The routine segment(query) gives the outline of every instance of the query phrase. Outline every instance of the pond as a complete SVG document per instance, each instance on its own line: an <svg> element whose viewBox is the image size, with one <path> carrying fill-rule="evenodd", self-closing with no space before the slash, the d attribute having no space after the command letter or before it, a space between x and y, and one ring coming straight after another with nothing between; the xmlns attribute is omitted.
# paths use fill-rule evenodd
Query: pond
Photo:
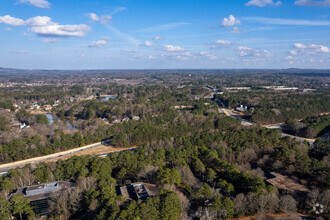
<svg viewBox="0 0 330 220"><path fill-rule="evenodd" d="M117 97L115 96L107 96L103 97L98 97L97 100L101 102L105 102L111 100L109 99L114 99Z"/></svg>
<svg viewBox="0 0 330 220"><path fill-rule="evenodd" d="M54 119L53 115L48 113L47 115L46 113L46 116L49 122L49 124L53 124L54 123Z"/></svg>
<svg viewBox="0 0 330 220"><path fill-rule="evenodd" d="M73 126L72 127L71 121L72 119L69 120L68 118L66 121L66 125L69 130L73 130L77 129Z"/></svg>
<svg viewBox="0 0 330 220"><path fill-rule="evenodd" d="M49 122L49 124L53 124L55 122L59 122L61 121L58 117L54 116L53 115L48 113L47 115L46 113L46 116ZM67 128L70 130L75 130L76 128L72 125L72 121L70 121L74 119L65 119L65 123Z"/></svg>

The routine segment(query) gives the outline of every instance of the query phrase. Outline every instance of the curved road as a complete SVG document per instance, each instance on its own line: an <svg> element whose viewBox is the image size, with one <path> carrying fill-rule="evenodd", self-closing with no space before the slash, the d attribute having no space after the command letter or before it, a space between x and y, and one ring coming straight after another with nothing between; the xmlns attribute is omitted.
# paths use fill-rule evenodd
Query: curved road
<svg viewBox="0 0 330 220"><path fill-rule="evenodd" d="M232 113L229 109L223 108L218 105L219 111L219 112L224 113L227 115L225 116L235 117L233 118L241 119L243 125L251 126L252 125L256 125L255 123L249 122L241 118L240 116L234 115ZM288 134L282 132L282 137L287 136L294 138L295 138L299 141L304 141L306 140L309 144L313 144L315 141L315 139L310 139L297 136L295 136ZM277 123L279 124L269 125L263 125L261 126L270 129L280 129L281 131L281 125L282 127L283 123Z"/></svg>
<svg viewBox="0 0 330 220"><path fill-rule="evenodd" d="M101 144L103 143L100 142L96 143L77 148L48 155L28 159L0 165L0 175L2 175L7 173L9 169L12 169L17 167L21 167L27 164L33 163L37 163L42 162L72 154L82 151L88 150L103 145ZM255 124L247 121L238 116L232 114L232 113L229 109L223 108L218 105L218 109L219 113L223 113L227 115L232 117L241 119L243 125L255 125ZM308 139L300 137L289 135L282 132L282 136L289 136L301 141L308 141L311 145L316 140L314 139ZM263 127L271 129L280 129L280 128L280 124L275 125L264 125ZM116 151L113 152L118 152L122 151L135 149L135 147L131 148L114 150ZM105 156L108 154L100 154L100 156Z"/></svg>
<svg viewBox="0 0 330 220"><path fill-rule="evenodd" d="M255 123L251 122L248 121L239 116L233 114L230 110L226 108L222 108L219 104L215 102L218 106L218 111L219 113L223 113L227 116L234 117L232 118L240 119L242 124L248 126L256 125ZM282 132L282 137L287 136L294 138L295 138L299 141L304 141L306 140L311 146L315 141L315 139L311 139L295 136L287 134ZM281 131L281 125L282 127L283 123L278 123L280 124L268 125L263 125L261 126L270 129L280 129ZM210 94L209 96L211 96Z"/></svg>

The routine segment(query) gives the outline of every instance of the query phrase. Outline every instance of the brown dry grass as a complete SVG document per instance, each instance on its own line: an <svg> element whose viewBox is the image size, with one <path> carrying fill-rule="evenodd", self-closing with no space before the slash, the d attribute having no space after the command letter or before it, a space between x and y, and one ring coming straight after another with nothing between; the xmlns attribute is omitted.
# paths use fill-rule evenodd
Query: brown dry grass
<svg viewBox="0 0 330 220"><path fill-rule="evenodd" d="M29 114L45 114L52 113L50 111L38 110L33 110L29 112L31 113Z"/></svg>
<svg viewBox="0 0 330 220"><path fill-rule="evenodd" d="M265 214L265 215L262 219L266 218L279 219L303 219L300 217L312 217L312 215L303 214L299 212L300 213L290 213L292 214L287 213L269 214ZM256 219L260 219L260 216L244 216L240 217L236 217L228 218L228 220L245 220Z"/></svg>

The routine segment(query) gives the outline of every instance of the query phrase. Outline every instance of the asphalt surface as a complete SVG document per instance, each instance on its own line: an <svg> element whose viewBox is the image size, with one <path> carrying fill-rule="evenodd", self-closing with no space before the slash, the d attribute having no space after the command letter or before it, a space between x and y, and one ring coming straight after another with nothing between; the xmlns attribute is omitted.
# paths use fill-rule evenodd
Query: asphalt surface
<svg viewBox="0 0 330 220"><path fill-rule="evenodd" d="M218 106L219 110L219 112L224 113L228 116L230 116L237 119L240 119L242 124L246 126L249 126L256 125L255 123L251 122L248 121L244 119L240 116L234 115L229 109ZM299 141L304 142L305 140L311 145L314 143L315 139L311 139L295 136L288 134L282 132L282 137L287 136L294 138ZM261 126L269 129L277 129L281 130L283 123L277 123L279 124L269 125L268 125Z"/></svg>
<svg viewBox="0 0 330 220"><path fill-rule="evenodd" d="M37 157L5 164L0 165L0 175L4 175L5 174L11 169L24 166L27 164L43 162L53 159L76 153L80 151L83 151L91 149L103 145L101 144L103 143L99 142L93 144L61 152L44 156ZM240 119L241 120L243 125L251 126L256 124L243 119L239 116L231 114L233 113L229 109L225 108L223 108L218 105L218 109L219 113L224 113L228 116L229 116ZM315 140L309 139L304 138L290 135L282 132L282 137L285 136L289 136L295 138L300 141L304 141L306 140L312 145ZM271 129L281 129L282 124L278 124L276 125L272 125L262 126ZM109 153L103 153L105 154L101 154L98 156L105 157ZM122 149L117 151L123 151L123 149Z"/></svg>

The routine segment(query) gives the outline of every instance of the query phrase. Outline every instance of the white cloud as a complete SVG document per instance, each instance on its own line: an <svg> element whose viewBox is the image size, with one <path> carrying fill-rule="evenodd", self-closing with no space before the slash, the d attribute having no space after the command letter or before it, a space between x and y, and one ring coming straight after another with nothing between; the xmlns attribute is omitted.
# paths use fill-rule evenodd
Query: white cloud
<svg viewBox="0 0 330 220"><path fill-rule="evenodd" d="M229 44L233 43L227 40L218 40L214 42L215 44L226 45L231 45Z"/></svg>
<svg viewBox="0 0 330 220"><path fill-rule="evenodd" d="M155 40L160 40L163 39L159 36L156 36L152 39Z"/></svg>
<svg viewBox="0 0 330 220"><path fill-rule="evenodd" d="M28 3L30 5L41 8L50 8L50 4L51 5L47 0L20 0L21 3Z"/></svg>
<svg viewBox="0 0 330 220"><path fill-rule="evenodd" d="M166 59L172 59L181 61L196 60L198 57L206 59L215 60L217 59L217 56L208 52L205 52L193 53L189 51L174 51L176 52L171 51L169 52L165 52L160 56Z"/></svg>
<svg viewBox="0 0 330 220"><path fill-rule="evenodd" d="M228 40L218 40L210 44L210 48L213 49L217 49L222 48L228 46L232 44L232 42Z"/></svg>
<svg viewBox="0 0 330 220"><path fill-rule="evenodd" d="M130 54L138 52L135 50L131 50L125 49L120 51L122 52L120 53L125 53Z"/></svg>
<svg viewBox="0 0 330 220"><path fill-rule="evenodd" d="M104 40L99 40L97 41L92 41L91 44L88 45L88 47L99 47L104 46L108 43Z"/></svg>
<svg viewBox="0 0 330 220"><path fill-rule="evenodd" d="M288 61L292 60L296 59L295 58L291 56L286 56L288 57L283 58Z"/></svg>
<svg viewBox="0 0 330 220"><path fill-rule="evenodd" d="M22 19L13 17L9 15L4 15L6 16L0 16L0 23L2 23L14 26L39 26L52 25L56 23L52 22L50 17L46 16L38 16L30 18L25 21Z"/></svg>
<svg viewBox="0 0 330 220"><path fill-rule="evenodd" d="M312 44L308 46L308 48L315 51L319 53L329 53L330 51L330 49L327 47L322 45L318 45Z"/></svg>
<svg viewBox="0 0 330 220"><path fill-rule="evenodd" d="M51 18L47 16L37 16L26 20L25 23L25 25L30 26L42 26L55 25L55 23L51 21Z"/></svg>
<svg viewBox="0 0 330 220"><path fill-rule="evenodd" d="M7 15L0 17L0 23L3 23L8 24L14 26L31 26L30 30L40 36L45 37L81 37L85 36L86 32L90 31L92 29L87 25L83 24L75 25L62 25L52 22L50 17L46 16L38 16L30 18L24 21L23 19L15 18L8 15Z"/></svg>
<svg viewBox="0 0 330 220"><path fill-rule="evenodd" d="M112 16L108 15L103 15L105 16L101 16L100 19L100 23L105 24L112 22L110 21L112 18Z"/></svg>
<svg viewBox="0 0 330 220"><path fill-rule="evenodd" d="M175 52L184 51L184 48L180 47L181 46L166 45L164 47L165 52L166 51L170 51Z"/></svg>
<svg viewBox="0 0 330 220"><path fill-rule="evenodd" d="M312 44L307 45L299 43L296 43L292 46L297 50L292 50L289 52L293 55L302 54L308 54L325 53L330 53L330 49L326 46L322 45Z"/></svg>
<svg viewBox="0 0 330 220"><path fill-rule="evenodd" d="M214 55L208 52L200 52L199 55L203 57L209 58L209 59L213 60L217 59L217 56Z"/></svg>
<svg viewBox="0 0 330 220"><path fill-rule="evenodd" d="M237 27L233 27L231 30L231 32L237 34L241 34L241 32L239 28Z"/></svg>
<svg viewBox="0 0 330 220"><path fill-rule="evenodd" d="M23 50L22 50L12 50L12 53L21 54L26 54L30 52Z"/></svg>
<svg viewBox="0 0 330 220"><path fill-rule="evenodd" d="M194 53L193 55L191 52L187 51L185 52L180 52L172 53L168 53L162 54L162 57L170 59L180 60L181 61L185 61L193 59L195 59Z"/></svg>
<svg viewBox="0 0 330 220"><path fill-rule="evenodd" d="M268 5L275 5L277 6L282 4L282 2L280 1L275 2L272 0L252 0L248 2L247 1L246 6L255 6L264 7Z"/></svg>
<svg viewBox="0 0 330 220"><path fill-rule="evenodd" d="M321 21L305 20L291 19L275 18L257 17L246 17L241 19L265 24L288 25L292 25L311 26L330 26L330 21Z"/></svg>
<svg viewBox="0 0 330 220"><path fill-rule="evenodd" d="M235 49L238 51L238 56L244 57L248 56L263 57L272 57L273 55L270 51L266 50L262 50L250 48L245 46L240 46Z"/></svg>
<svg viewBox="0 0 330 220"><path fill-rule="evenodd" d="M266 50L254 50L254 56L263 57L272 57L273 55L270 51Z"/></svg>
<svg viewBox="0 0 330 220"><path fill-rule="evenodd" d="M254 54L250 51L252 51L252 49L248 47L242 46L240 46L235 49L238 51L238 55L241 56L248 56Z"/></svg>
<svg viewBox="0 0 330 220"><path fill-rule="evenodd" d="M154 42L146 40L141 46L149 47L153 47L154 46Z"/></svg>
<svg viewBox="0 0 330 220"><path fill-rule="evenodd" d="M305 49L308 47L306 45L299 43L295 43L294 46L295 48L300 49Z"/></svg>
<svg viewBox="0 0 330 220"><path fill-rule="evenodd" d="M233 26L237 24L240 24L241 23L240 20L239 20L232 15L231 16L230 14L228 18L224 18L222 24L222 25L226 27Z"/></svg>
<svg viewBox="0 0 330 220"><path fill-rule="evenodd" d="M317 6L326 7L330 6L330 0L317 1L313 0L296 0L295 3L295 5L306 6Z"/></svg>
<svg viewBox="0 0 330 220"><path fill-rule="evenodd" d="M112 22L110 21L112 18L112 16L108 15L98 16L97 14L93 13L89 13L88 16L89 17L91 21L97 21L103 24L106 24Z"/></svg>
<svg viewBox="0 0 330 220"><path fill-rule="evenodd" d="M99 19L98 15L97 15L94 13L89 13L88 15L91 20L94 21L99 21Z"/></svg>
<svg viewBox="0 0 330 220"><path fill-rule="evenodd" d="M55 38L44 38L43 37L42 42L49 43L56 43L57 41L57 39Z"/></svg>
<svg viewBox="0 0 330 220"><path fill-rule="evenodd" d="M292 55L297 55L299 53L295 50L291 50L290 53Z"/></svg>
<svg viewBox="0 0 330 220"><path fill-rule="evenodd" d="M14 26L21 26L25 25L25 21L21 19L13 17L10 16L10 15L6 15L4 16L0 16L0 24L2 23Z"/></svg>
<svg viewBox="0 0 330 220"><path fill-rule="evenodd" d="M40 36L49 37L81 37L85 36L86 32L90 31L92 29L87 25L83 24L75 25L63 25L53 24L55 25L41 26L33 26L30 30Z"/></svg>
<svg viewBox="0 0 330 220"><path fill-rule="evenodd" d="M253 50L251 48L244 46L240 46L235 49L239 51L248 50Z"/></svg>

